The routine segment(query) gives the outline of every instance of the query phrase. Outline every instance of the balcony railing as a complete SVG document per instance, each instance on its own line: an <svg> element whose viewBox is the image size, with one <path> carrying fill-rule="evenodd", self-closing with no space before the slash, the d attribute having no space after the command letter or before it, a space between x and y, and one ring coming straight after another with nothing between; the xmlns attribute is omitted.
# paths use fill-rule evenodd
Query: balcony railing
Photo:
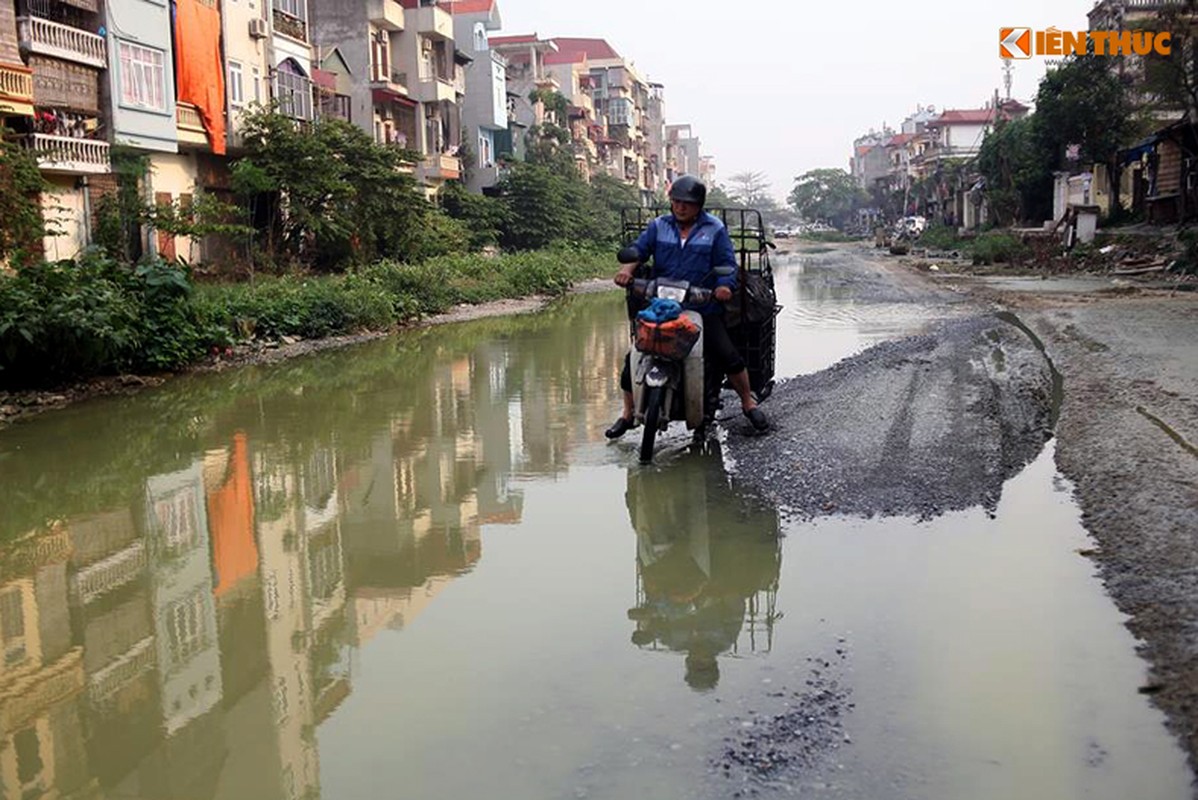
<svg viewBox="0 0 1198 800"><path fill-rule="evenodd" d="M86 604L112 590L131 582L144 574L147 562L145 548L142 540L137 540L121 551L81 569L73 576L71 586L74 595L79 603Z"/></svg>
<svg viewBox="0 0 1198 800"><path fill-rule="evenodd" d="M88 679L88 694L93 703L100 704L156 665L157 661L153 636L148 636L136 643L127 651L93 674Z"/></svg>
<svg viewBox="0 0 1198 800"><path fill-rule="evenodd" d="M99 68L105 68L107 64L105 41L102 37L77 28L34 16L25 16L17 19L20 44L31 52L72 61Z"/></svg>
<svg viewBox="0 0 1198 800"><path fill-rule="evenodd" d="M423 164L424 170L428 176L449 180L455 180L459 178L461 173L461 166L460 159L456 156L444 154L425 157Z"/></svg>
<svg viewBox="0 0 1198 800"><path fill-rule="evenodd" d="M198 110L194 105L181 102L176 104L176 123L179 141L188 144L207 144L208 140L204 126Z"/></svg>
<svg viewBox="0 0 1198 800"><path fill-rule="evenodd" d="M307 43L307 27L305 21L284 12L276 7L273 11L273 22L275 31L289 37Z"/></svg>
<svg viewBox="0 0 1198 800"><path fill-rule="evenodd" d="M25 138L25 144L34 151L43 169L55 172L100 174L110 172L110 144L104 141L88 139L80 139L43 134L33 134Z"/></svg>
<svg viewBox="0 0 1198 800"><path fill-rule="evenodd" d="M0 97L28 103L32 102L33 88L32 70L14 65L0 64Z"/></svg>

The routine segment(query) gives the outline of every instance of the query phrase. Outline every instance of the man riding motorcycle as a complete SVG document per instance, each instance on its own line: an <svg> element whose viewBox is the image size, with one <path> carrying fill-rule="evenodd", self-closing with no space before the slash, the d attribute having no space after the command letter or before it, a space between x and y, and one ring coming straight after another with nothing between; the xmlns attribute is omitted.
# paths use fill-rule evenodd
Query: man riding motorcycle
<svg viewBox="0 0 1198 800"><path fill-rule="evenodd" d="M695 177L684 175L676 179L670 188L671 212L652 221L634 244L642 262L653 259L655 276L686 280L695 285L714 289L714 301L699 310L703 317L704 355L708 367L718 369L728 377L728 382L740 398L743 412L757 431L765 431L769 423L752 394L745 364L730 337L724 323L722 303L730 301L737 286L736 274L718 278L712 270L721 266L737 267L734 249L727 229L719 219L703 210L707 192L705 185ZM634 400L629 358L626 358L619 382L624 394L622 415L604 432L608 439L616 439L635 426ZM620 287L626 287L632 282L638 263L624 263L613 279Z"/></svg>

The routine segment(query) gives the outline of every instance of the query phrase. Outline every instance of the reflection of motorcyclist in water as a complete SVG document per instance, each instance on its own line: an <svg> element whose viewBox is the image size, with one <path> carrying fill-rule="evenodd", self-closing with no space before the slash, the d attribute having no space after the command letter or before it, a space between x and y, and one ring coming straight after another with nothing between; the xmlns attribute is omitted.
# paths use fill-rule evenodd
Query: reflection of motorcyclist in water
<svg viewBox="0 0 1198 800"><path fill-rule="evenodd" d="M744 502L729 488L717 444L704 456L693 454L664 470L630 469L626 501L638 539L638 605L627 613L638 624L631 641L641 647L659 646L686 654L686 683L699 692L713 688L719 681L718 655L736 647L748 621L751 648L768 649L774 614L773 605L780 565L778 512ZM759 643L756 638L764 626L767 638Z"/></svg>

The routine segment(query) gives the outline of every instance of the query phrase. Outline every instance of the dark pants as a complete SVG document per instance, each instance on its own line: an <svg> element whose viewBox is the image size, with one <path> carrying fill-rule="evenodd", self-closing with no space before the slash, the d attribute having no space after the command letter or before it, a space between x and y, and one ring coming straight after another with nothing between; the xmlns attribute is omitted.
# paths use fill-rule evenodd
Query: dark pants
<svg viewBox="0 0 1198 800"><path fill-rule="evenodd" d="M727 376L732 376L744 370L746 365L731 339L724 322L723 314L703 315L704 357L705 369L718 369ZM620 378L620 388L627 393L633 391L630 369L630 353L625 358Z"/></svg>

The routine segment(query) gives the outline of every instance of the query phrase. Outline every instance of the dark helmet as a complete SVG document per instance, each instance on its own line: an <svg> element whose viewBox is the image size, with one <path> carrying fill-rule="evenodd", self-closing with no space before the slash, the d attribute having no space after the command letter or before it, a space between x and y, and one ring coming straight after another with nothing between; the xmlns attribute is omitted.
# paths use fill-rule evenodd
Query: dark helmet
<svg viewBox="0 0 1198 800"><path fill-rule="evenodd" d="M695 203L701 207L705 204L707 189L704 183L691 175L682 175L676 179L670 187L669 196L671 200Z"/></svg>

